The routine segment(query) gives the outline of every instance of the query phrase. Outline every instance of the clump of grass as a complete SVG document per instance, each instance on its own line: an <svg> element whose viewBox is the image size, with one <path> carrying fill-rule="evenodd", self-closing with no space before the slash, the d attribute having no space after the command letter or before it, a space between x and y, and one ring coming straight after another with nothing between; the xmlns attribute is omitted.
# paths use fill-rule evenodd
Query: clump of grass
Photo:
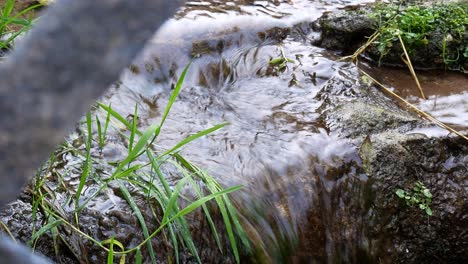
<svg viewBox="0 0 468 264"><path fill-rule="evenodd" d="M170 246L167 250L172 250L175 262L179 264L179 253L182 249L186 250L200 263L202 262L195 242L192 237L187 215L199 208L203 211L217 245L221 254L226 254L211 211L206 203L213 199L219 209L230 246L230 250L236 262L240 262L239 246L236 236L239 238L245 248L249 248L249 242L237 216L237 212L229 198L228 194L242 188L238 186L225 189L212 177L178 153L181 148L192 141L223 128L227 124L223 123L199 132L180 141L171 148L156 152L154 145L180 91L189 65L184 70L170 98L160 123L151 125L143 131L139 130L136 120L138 119L138 110L135 106L132 120L127 120L113 109L110 105L98 104L98 110L104 111L106 121L103 126L96 116L97 133L93 133L93 122L91 113L86 114L85 123L86 129L81 137L85 147L81 150L70 143L64 144L56 154L72 153L82 159L80 182L75 193L71 190L66 191L69 195L62 205L55 192L50 190L45 179L50 176L52 170L47 169L43 175L38 175L33 194L35 204L34 215L39 209L45 217L44 225L32 234L31 244L45 234L50 233L55 237L54 246L61 240L73 252L79 261L85 261L71 246L64 235L59 232L58 228L65 226L80 236L89 240L108 253L107 263L112 263L117 257L122 264L130 253L134 254L135 263L143 263L142 248L146 247L151 263L158 262L151 240L157 235L161 235ZM111 183L120 189L121 196L126 202L139 223L144 239L135 246L126 245L112 236L101 241L80 229L80 214L87 204L106 190ZM117 123L119 127L113 131L121 134L127 143L128 151L125 158L116 164L94 157L91 153L94 141L101 150L105 146L108 128L113 128L112 123ZM146 201L145 206L150 206L154 218L159 219L159 226L152 231L136 200L143 197ZM163 166L171 166L179 173L180 179L172 188L163 171ZM94 167L102 164L113 169L109 177L100 176ZM83 189L93 181L100 187L91 194L83 195ZM195 198L188 198L182 195L182 189L188 187L196 192ZM73 217L64 212L62 206L74 205ZM202 191L196 182L202 182L208 191ZM55 187L63 189L63 178ZM67 172L61 175L55 171L61 179ZM171 256L168 262L173 262ZM184 208L181 204L188 204ZM158 215L158 210L163 215Z"/></svg>
<svg viewBox="0 0 468 264"><path fill-rule="evenodd" d="M403 5L401 0L396 2L380 4L376 6L370 16L376 21L379 34L379 38L374 42L380 54L380 59L386 56L393 47L397 46L400 36L410 56L416 54L421 47L426 47L432 42L436 44L441 56L440 60L450 68L454 69L462 67L468 60L468 44L465 39L466 31L468 24L468 3L448 3L436 4L429 6L419 4Z"/></svg>
<svg viewBox="0 0 468 264"><path fill-rule="evenodd" d="M0 49L11 49L11 44L17 37L23 33L28 31L32 27L34 20L31 11L43 5L41 4L32 5L20 11L15 14L14 10L17 3L16 0L5 0L3 5L0 9Z"/></svg>

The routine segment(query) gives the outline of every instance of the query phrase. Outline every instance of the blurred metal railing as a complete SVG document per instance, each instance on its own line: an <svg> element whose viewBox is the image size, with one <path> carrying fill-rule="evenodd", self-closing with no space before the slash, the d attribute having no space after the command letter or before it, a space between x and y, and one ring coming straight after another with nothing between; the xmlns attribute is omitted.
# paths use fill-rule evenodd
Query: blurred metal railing
<svg viewBox="0 0 468 264"><path fill-rule="evenodd" d="M128 65L163 22L172 15L177 5L176 0L59 0L44 13L33 29L0 66L0 209L16 198L24 185L40 164L63 138L76 121L118 76L121 70ZM44 258L33 256L28 250L4 237L0 237L0 263L48 263Z"/></svg>

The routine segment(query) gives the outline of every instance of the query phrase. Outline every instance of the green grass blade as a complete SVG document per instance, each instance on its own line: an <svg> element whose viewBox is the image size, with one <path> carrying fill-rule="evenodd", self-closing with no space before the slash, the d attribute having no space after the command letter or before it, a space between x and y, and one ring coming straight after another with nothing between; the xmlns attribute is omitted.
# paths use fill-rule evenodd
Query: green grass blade
<svg viewBox="0 0 468 264"><path fill-rule="evenodd" d="M132 128L132 124L128 121L122 116L114 110L112 109L110 105L108 106L98 102L97 104L104 110L113 117L119 121L124 125L130 130ZM139 135L141 135L143 134L139 131L135 132Z"/></svg>
<svg viewBox="0 0 468 264"><path fill-rule="evenodd" d="M14 24L24 26L29 26L31 23L31 21L27 19L17 19L2 17L0 17L1 23L3 23Z"/></svg>
<svg viewBox="0 0 468 264"><path fill-rule="evenodd" d="M135 257L135 263L138 264L142 264L142 255L141 250L138 246Z"/></svg>
<svg viewBox="0 0 468 264"><path fill-rule="evenodd" d="M170 219L166 222L170 222L182 216L184 216L190 213L203 204L204 204L209 201L224 194L230 193L238 190L242 188L242 186L235 186L223 190L216 193L213 193L209 195L203 197L193 202L186 207L179 211Z"/></svg>
<svg viewBox="0 0 468 264"><path fill-rule="evenodd" d="M110 116L111 116L109 112L107 112L106 117L105 126L104 124L103 138L103 142L104 142L107 136L107 133L110 122ZM111 105L108 106L111 107Z"/></svg>
<svg viewBox="0 0 468 264"><path fill-rule="evenodd" d="M114 236L113 236L109 239L105 240L100 243L102 245L109 244L109 250L108 254L107 263L114 263L114 245L116 245L122 250L120 251L125 251L125 248L122 243L117 240L116 240ZM123 254L120 259L119 264L124 264L125 262L125 254Z"/></svg>
<svg viewBox="0 0 468 264"><path fill-rule="evenodd" d="M137 128L136 130L138 116L137 115L137 104L135 104L134 114L133 117L131 131L129 142L129 148L128 146L129 153L132 152L133 145L135 137L136 132Z"/></svg>
<svg viewBox="0 0 468 264"><path fill-rule="evenodd" d="M237 263L240 263L240 259L238 251L237 245L234 234L230 219L228 214L224 203L221 196L220 198L219 196L215 198L215 200L220 210L226 230L231 247Z"/></svg>
<svg viewBox="0 0 468 264"><path fill-rule="evenodd" d="M119 173L123 168L125 166L131 162L135 160L134 159L140 155L140 153L145 147L148 141L152 136L155 132L158 126L157 124L153 124L145 131L136 144L130 153L129 153L127 158L120 163L114 173L114 176Z"/></svg>
<svg viewBox="0 0 468 264"><path fill-rule="evenodd" d="M162 127L172 107L172 106L181 90L182 86L186 76L186 74L191 64L191 61L183 70L173 91L170 97L169 101L167 105L160 124L160 127Z"/></svg>
<svg viewBox="0 0 468 264"><path fill-rule="evenodd" d="M47 224L47 225L41 227L38 231L33 234L28 242L28 243L30 246L33 242L35 240L41 236L48 231L58 226L63 223L63 221L58 219L55 219Z"/></svg>
<svg viewBox="0 0 468 264"><path fill-rule="evenodd" d="M130 194L127 188L120 182L118 182L118 185L124 197L127 201L127 202L132 209L139 222L146 240L149 236L149 232L144 218L141 212ZM152 263L156 263L156 259L154 251L151 242L151 240L148 240L147 245L148 251L150 255L152 262Z"/></svg>
<svg viewBox="0 0 468 264"><path fill-rule="evenodd" d="M223 253L223 251L220 239L216 227L209 211L205 203L201 206L203 210L215 239L215 241L221 253ZM186 169L185 169L177 163L175 162L171 162L172 164L178 168L178 170L182 172L189 180L189 182L197 194L199 199L200 198L204 196L201 191L198 187L196 183L190 175ZM174 155L179 162L189 165L185 159L178 154Z"/></svg>
<svg viewBox="0 0 468 264"><path fill-rule="evenodd" d="M161 223L159 227L147 238L139 245L137 246L140 246L148 242L152 238L158 234L162 229L175 220L192 212L202 205L203 204L217 197L239 190L243 186L236 186L229 188L213 194L208 195L193 202L186 207L179 211L172 217L165 222ZM128 253L134 250L129 250L125 252L120 252L123 253Z"/></svg>
<svg viewBox="0 0 468 264"><path fill-rule="evenodd" d="M89 111L86 115L87 132L88 134L86 146L86 158L83 167L78 188L76 192L75 204L77 208L78 207L79 201L80 196L90 172L91 168L91 156L90 152L92 140L91 119L91 115Z"/></svg>
<svg viewBox="0 0 468 264"><path fill-rule="evenodd" d="M169 199L166 194L166 192L161 189L153 183L152 178L150 182L136 181L131 181L136 184L142 188L148 193L148 197L152 197L157 201L159 205L163 210L164 212L167 211ZM168 226L174 253L176 258L176 263L179 263L179 249L178 240L172 222ZM167 184L167 182L164 183Z"/></svg>
<svg viewBox="0 0 468 264"><path fill-rule="evenodd" d="M15 0L7 0L6 2L5 0L4 7L2 13L3 16L8 17L12 14L11 13L13 10L15 4Z"/></svg>
<svg viewBox="0 0 468 264"><path fill-rule="evenodd" d="M151 150L148 149L146 153L151 162L152 166L165 190L166 194L166 195L170 196L171 190L165 178L160 169L160 165L156 159L151 151Z"/></svg>
<svg viewBox="0 0 468 264"><path fill-rule="evenodd" d="M162 219L162 222L165 222L169 217L169 216L177 205L177 200L179 197L180 191L185 184L188 179L189 178L185 177L180 180L179 181L175 187L169 199L169 201L167 205L167 207Z"/></svg>
<svg viewBox="0 0 468 264"><path fill-rule="evenodd" d="M138 164L133 166L127 169L116 174L115 175L112 179L121 179L125 178L136 171L142 168L145 165Z"/></svg>
<svg viewBox="0 0 468 264"><path fill-rule="evenodd" d="M109 243L110 244L109 246L109 250L107 260L107 264L113 264L114 262L114 237L113 235Z"/></svg>
<svg viewBox="0 0 468 264"><path fill-rule="evenodd" d="M186 138L177 143L174 147L162 153L158 158L159 159L175 151L185 145L201 137L211 133L227 125L228 124L227 122L215 126L197 133Z"/></svg>
<svg viewBox="0 0 468 264"><path fill-rule="evenodd" d="M164 224L172 213L173 212L178 212L179 210L177 203L178 198L181 190L186 183L189 178L185 177L178 182L173 191L171 195L163 216L162 221ZM180 235L181 233L182 238L190 252L194 255L199 263L201 263L201 260L199 256L191 235L188 224L184 218L180 217L176 221L180 230Z"/></svg>
<svg viewBox="0 0 468 264"><path fill-rule="evenodd" d="M246 234L240 223L235 209L227 195L223 195L224 204L221 199L215 199L219 207L224 221L226 225L230 220L236 229L237 233L245 247L249 250L250 244ZM192 164L180 155L176 153L171 155L186 168L190 171L196 173L200 178L204 180L211 192L217 192L223 188L208 174ZM226 228L232 247L234 254L238 251L236 245L232 245L233 239L233 230L230 223ZM231 237L229 234L232 234ZM177 166L176 164L173 165Z"/></svg>
<svg viewBox="0 0 468 264"><path fill-rule="evenodd" d="M3 35L3 32L6 26L12 23L17 20L18 20L18 17L27 13L34 9L42 5L38 4L40 5L34 5L29 7L25 9L20 12L18 12L15 16L11 17L10 18L11 12L10 10L6 16L4 12L3 17L8 17L8 19L7 21L3 21L0 25L0 31ZM28 27L32 24L30 23L26 26ZM14 6L14 3L13 4Z"/></svg>
<svg viewBox="0 0 468 264"><path fill-rule="evenodd" d="M169 234L170 232L171 241L173 245L175 257L176 259L176 263L179 264L180 261L178 241L175 233L174 228L172 224L168 224Z"/></svg>
<svg viewBox="0 0 468 264"><path fill-rule="evenodd" d="M96 114L95 118L98 132L98 143L100 148L102 148L104 144L103 142L102 129L101 123L99 118Z"/></svg>
<svg viewBox="0 0 468 264"><path fill-rule="evenodd" d="M241 241L247 250L250 251L250 242L246 233L244 229L241 225L238 216L237 218L237 213L235 208L232 204L228 196L224 194L223 199L224 199L229 213L236 229L238 235L241 240Z"/></svg>

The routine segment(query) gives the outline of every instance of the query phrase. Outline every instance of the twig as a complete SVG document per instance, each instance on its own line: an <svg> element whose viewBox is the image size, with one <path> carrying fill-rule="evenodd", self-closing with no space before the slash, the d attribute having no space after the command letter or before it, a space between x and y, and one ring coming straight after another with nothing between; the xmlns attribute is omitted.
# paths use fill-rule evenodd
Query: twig
<svg viewBox="0 0 468 264"><path fill-rule="evenodd" d="M340 59L338 60L340 61L348 59L350 59L353 61L355 61L359 55L365 51L369 45L370 45L380 36L380 32L376 31L370 36L368 41L358 49L351 55L343 57Z"/></svg>
<svg viewBox="0 0 468 264"><path fill-rule="evenodd" d="M398 33L397 35L402 46L406 59L406 60L402 58L405 63L408 67L413 77L420 92L422 98L425 99L426 99L426 97L419 82L418 78L415 72L408 54L406 50L405 45L402 39L400 34Z"/></svg>
<svg viewBox="0 0 468 264"><path fill-rule="evenodd" d="M9 229L3 221L0 221L0 224L2 227L4 229L14 242L17 242L15 238Z"/></svg>
<svg viewBox="0 0 468 264"><path fill-rule="evenodd" d="M452 133L453 133L459 136L468 141L468 137L462 134L456 130L445 124L440 121L431 115L421 110L401 97L395 93L393 92L362 69L359 69L359 71L379 86L383 89L388 93L402 102L416 112L427 119L431 121L440 127L445 129Z"/></svg>

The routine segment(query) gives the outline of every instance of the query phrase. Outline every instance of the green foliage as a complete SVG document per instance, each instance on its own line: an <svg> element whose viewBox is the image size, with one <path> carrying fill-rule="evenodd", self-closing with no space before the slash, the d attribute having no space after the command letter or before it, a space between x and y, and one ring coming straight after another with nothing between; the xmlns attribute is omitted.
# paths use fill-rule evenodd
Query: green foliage
<svg viewBox="0 0 468 264"><path fill-rule="evenodd" d="M286 56L282 47L280 45L279 49L280 53L280 56L276 58L271 58L269 62L269 65L267 71L267 75L272 75L276 76L281 73L285 71L288 65L288 63L290 63L294 64L295 62L296 61L287 57Z"/></svg>
<svg viewBox="0 0 468 264"><path fill-rule="evenodd" d="M432 211L430 207L432 200L432 194L428 188L424 186L421 181L417 181L412 189L408 191L401 189L397 189L395 193L400 199L404 200L407 206L415 206L419 208L424 211L427 215L432 216Z"/></svg>
<svg viewBox="0 0 468 264"><path fill-rule="evenodd" d="M129 253L135 253L135 263L142 263L141 247L146 246L152 264L157 262L155 251L151 240L160 233L168 246L167 250L172 250L175 257L175 262L179 264L179 251L186 249L201 264L201 259L191 234L191 230L186 215L201 207L220 251L224 254L219 233L214 223L212 213L206 203L214 200L220 212L231 249L232 254L237 262L240 262L239 248L236 236L240 239L245 248L249 247L248 239L240 223L237 212L229 198L228 194L240 189L240 185L224 189L214 178L180 155L177 151L190 142L224 127L226 123L217 125L189 136L166 150L154 146L156 140L175 100L181 90L184 79L188 69L189 64L184 70L170 98L160 123L153 124L141 132L138 127L138 110L136 106L130 121L112 109L110 105L98 104L94 123L90 112L86 116L84 124L86 129L79 138L83 147L76 147L70 142L64 144L56 153L57 158L65 153L72 153L76 159L82 161L80 182L75 194L72 190L67 190L70 194L70 198L64 201L57 198L56 193L47 186L45 178L53 171L60 178L65 176L66 171L62 174L56 169L52 169L54 161L51 157L49 169L38 175L33 193L33 202L37 200L33 214L40 209L47 217L43 227L33 234L31 243L49 231L57 233L65 244L67 239L61 236L57 229L60 225L66 225L81 236L93 242L108 253L107 263L112 263L117 256L122 264ZM136 216L144 238L138 245L124 245L113 237L101 241L81 231L79 222L82 209L96 197L106 191L111 183L119 189L121 196L127 203L132 212ZM119 133L127 145L128 151L122 161L112 163L91 154L94 145L101 149L105 146L108 131ZM159 225L155 230L150 230L150 226L142 211L140 202L142 198L146 199L144 206L150 208ZM170 184L162 169L163 165L175 168L181 179L175 184ZM69 216L62 209L61 202L74 205L74 221L68 221ZM82 193L92 180L99 187L91 193ZM181 194L188 187L195 191L197 197L187 198ZM98 111L103 111L107 121L102 125L98 118ZM100 175L101 169L106 167L108 174ZM205 185L204 192L199 185L201 181ZM84 261L79 254L75 254L79 261ZM96 124L97 130L95 132L92 124ZM168 262L174 262L171 256ZM73 253L73 246L68 247ZM184 208L180 204L188 204ZM162 212L162 216L155 212ZM63 185L58 184L57 188Z"/></svg>
<svg viewBox="0 0 468 264"><path fill-rule="evenodd" d="M277 67L278 71L283 71L286 67L288 62L289 63L294 63L295 61L289 58L282 57L278 57L278 58L271 59L269 62L270 65Z"/></svg>
<svg viewBox="0 0 468 264"><path fill-rule="evenodd" d="M2 37L2 40L0 40L0 49L9 49L12 42L21 34L29 30L33 23L33 17L29 15L29 18L20 18L35 9L42 6L42 4L33 5L21 11L16 14L13 14L16 0L5 0L3 5L0 9L0 37ZM13 25L18 29L10 29Z"/></svg>
<svg viewBox="0 0 468 264"><path fill-rule="evenodd" d="M456 67L461 65L468 60L468 45L465 40L466 28L468 25L468 4L462 3L436 4L432 6L418 5L402 5L399 1L398 3L382 4L377 5L370 15L376 22L380 36L378 40L374 43L381 55L381 60L398 41L398 35L401 36L410 55L414 54L420 47L427 46L433 40L441 51L442 56L441 60L449 67Z"/></svg>

